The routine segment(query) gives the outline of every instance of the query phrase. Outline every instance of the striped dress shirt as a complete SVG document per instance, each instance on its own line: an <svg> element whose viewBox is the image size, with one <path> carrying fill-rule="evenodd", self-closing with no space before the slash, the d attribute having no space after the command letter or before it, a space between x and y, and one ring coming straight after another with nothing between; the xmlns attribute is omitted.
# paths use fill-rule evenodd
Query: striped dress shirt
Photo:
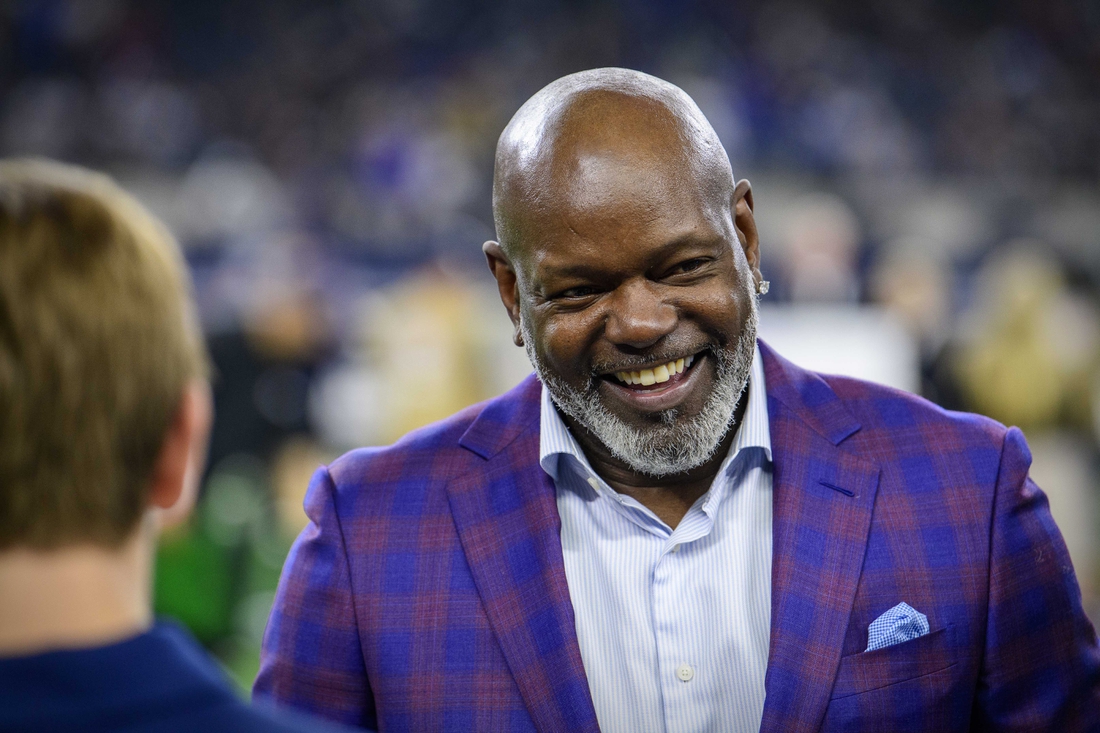
<svg viewBox="0 0 1100 733"><path fill-rule="evenodd" d="M758 731L765 697L764 682L769 650L772 543L772 479L771 448L763 367L757 348L748 385L748 404L732 445L709 490L688 511L674 530L633 498L617 493L595 473L543 387L541 411L540 464L555 482L565 568L581 654L601 730L605 733Z"/></svg>

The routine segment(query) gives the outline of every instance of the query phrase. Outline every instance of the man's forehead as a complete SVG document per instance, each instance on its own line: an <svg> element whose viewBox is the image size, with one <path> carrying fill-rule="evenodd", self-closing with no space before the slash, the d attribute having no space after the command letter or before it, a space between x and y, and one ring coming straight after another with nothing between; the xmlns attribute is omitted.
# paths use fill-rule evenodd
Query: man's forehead
<svg viewBox="0 0 1100 733"><path fill-rule="evenodd" d="M592 227L604 228L615 227L627 234L634 230L650 227L679 227L679 222L687 220L696 222L720 217L728 208L728 197L706 177L700 176L683 160L636 151L614 151L594 149L579 154L564 164L555 167L549 176L527 182L535 188L515 208L515 218L537 228L568 226L578 238L590 236Z"/></svg>
<svg viewBox="0 0 1100 733"><path fill-rule="evenodd" d="M509 209L517 227L530 230L569 225L580 238L590 235L585 229L594 226L618 226L631 229L647 225L672 226L683 218L698 220L719 217L728 210L730 188L722 177L685 152L682 146L644 138L595 136L577 142L562 154L547 159L542 168L521 177L512 188Z"/></svg>

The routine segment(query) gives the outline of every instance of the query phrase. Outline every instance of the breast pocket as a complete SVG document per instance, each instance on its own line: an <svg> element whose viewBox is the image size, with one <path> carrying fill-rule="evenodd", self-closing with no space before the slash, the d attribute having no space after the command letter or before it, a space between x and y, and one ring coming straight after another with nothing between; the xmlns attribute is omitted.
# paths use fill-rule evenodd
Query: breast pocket
<svg viewBox="0 0 1100 733"><path fill-rule="evenodd" d="M842 657L821 730L956 731L961 721L966 721L972 703L960 678L954 626L947 626L929 634L891 647Z"/></svg>
<svg viewBox="0 0 1100 733"><path fill-rule="evenodd" d="M842 657L831 696L834 700L875 690L936 673L949 668L955 664L955 625L948 625L943 628L909 641L868 652L854 654Z"/></svg>

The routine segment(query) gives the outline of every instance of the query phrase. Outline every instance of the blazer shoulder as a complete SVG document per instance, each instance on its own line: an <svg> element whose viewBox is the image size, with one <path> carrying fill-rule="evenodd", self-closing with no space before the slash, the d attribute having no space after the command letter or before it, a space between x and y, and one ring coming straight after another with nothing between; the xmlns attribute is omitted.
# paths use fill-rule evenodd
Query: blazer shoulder
<svg viewBox="0 0 1100 733"><path fill-rule="evenodd" d="M884 385L835 374L821 374L822 378L859 421L863 429L869 431L903 431L907 429L943 430L969 442L991 442L1000 445L1009 429L992 418L974 413L957 412L940 406L925 397Z"/></svg>
<svg viewBox="0 0 1100 733"><path fill-rule="evenodd" d="M998 482L1002 476L1010 431L999 422L978 414L947 410L922 397L900 390L848 377L822 376L861 426L846 442L847 448L879 465L883 472L879 492L882 503L897 494L906 494L908 502L919 501L922 506L960 513L965 504L971 518L988 517Z"/></svg>
<svg viewBox="0 0 1100 733"><path fill-rule="evenodd" d="M431 464L443 456L460 457L465 451L459 446L459 440L488 403L484 402L470 406L447 418L412 431L390 445L358 448L345 453L327 467L337 487L367 474L393 475L397 473L411 476L430 469Z"/></svg>
<svg viewBox="0 0 1100 733"><path fill-rule="evenodd" d="M919 396L897 389L847 376L809 371L790 362L760 341L769 401L786 407L835 444L844 443L849 450L887 448L888 454L908 446L919 447L920 442L930 450L949 449L951 443L984 447L1003 444L1007 428L993 420L979 415L946 410Z"/></svg>
<svg viewBox="0 0 1100 733"><path fill-rule="evenodd" d="M358 491L369 484L373 491L385 486L415 484L421 485L441 483L472 468L492 454L493 443L504 444L538 418L538 382L529 378L508 393L468 407L445 419L410 432L390 446L360 448L348 452L326 467L338 494L348 491Z"/></svg>

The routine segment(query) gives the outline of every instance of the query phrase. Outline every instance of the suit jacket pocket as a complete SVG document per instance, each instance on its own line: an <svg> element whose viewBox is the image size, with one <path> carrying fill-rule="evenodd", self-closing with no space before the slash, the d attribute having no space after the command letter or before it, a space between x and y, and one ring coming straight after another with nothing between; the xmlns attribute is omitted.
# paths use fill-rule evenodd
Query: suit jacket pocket
<svg viewBox="0 0 1100 733"><path fill-rule="evenodd" d="M940 629L912 640L873 651L854 654L842 657L832 692L832 699L838 699L893 685L943 670L955 664L954 625L948 625Z"/></svg>

